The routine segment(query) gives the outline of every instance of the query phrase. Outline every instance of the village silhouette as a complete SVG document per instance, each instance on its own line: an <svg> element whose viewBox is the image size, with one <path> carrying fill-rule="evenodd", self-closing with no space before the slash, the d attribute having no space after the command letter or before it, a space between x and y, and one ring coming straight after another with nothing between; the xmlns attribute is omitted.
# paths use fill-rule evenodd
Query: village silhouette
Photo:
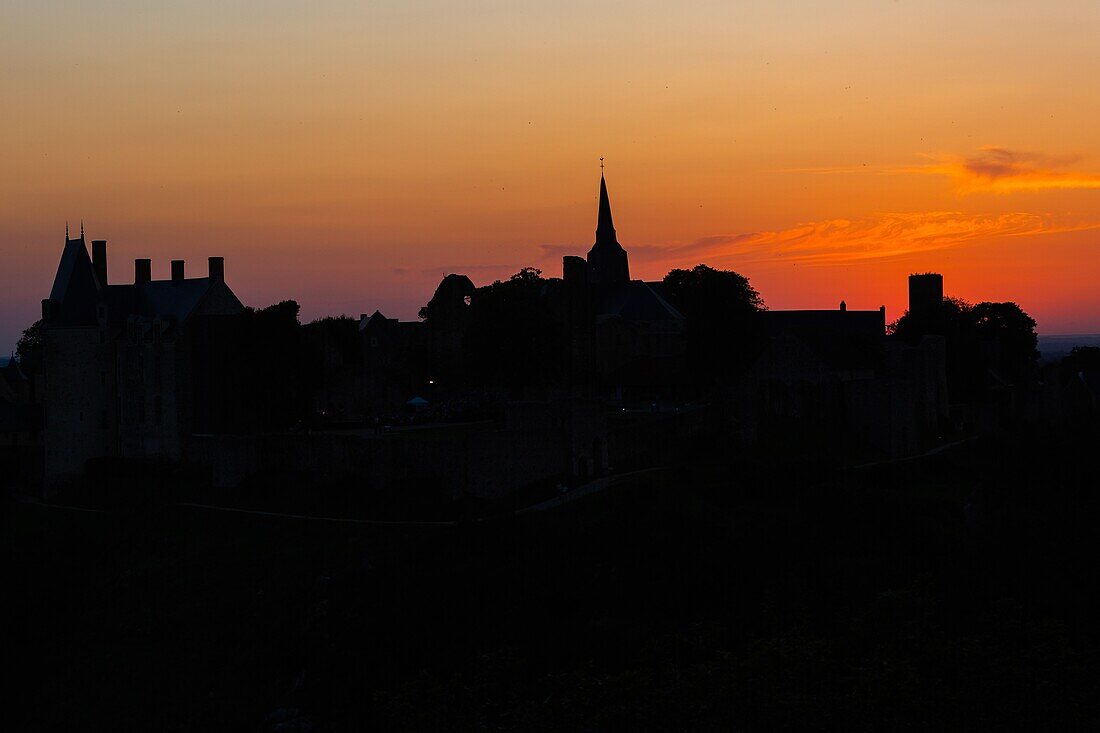
<svg viewBox="0 0 1100 733"><path fill-rule="evenodd" d="M479 285L464 274L446 274L413 322L390 318L364 301L363 315L301 322L295 300L252 308L232 291L233 263L211 255L203 272L174 259L168 280L153 280L150 258L110 269L108 241L66 233L54 282L0 377L0 478L5 484L21 677L21 728L67 729L77 719L111 720L113 729L345 730L371 724L389 729L658 730L794 727L942 727L969 714L983 726L1072 727L1096 718L1093 602L1084 598L1095 579L1095 468L1086 459L1100 434L1100 347L1077 346L1057 360L1042 359L1026 304L950 298L950 273L912 273L906 313L849 309L842 299L816 310L772 310L744 275L700 264L670 271L661 281L631 280L629 252L617 239L607 182L601 172L594 244L585 256L564 256L560 276L525 267L508 279Z"/></svg>

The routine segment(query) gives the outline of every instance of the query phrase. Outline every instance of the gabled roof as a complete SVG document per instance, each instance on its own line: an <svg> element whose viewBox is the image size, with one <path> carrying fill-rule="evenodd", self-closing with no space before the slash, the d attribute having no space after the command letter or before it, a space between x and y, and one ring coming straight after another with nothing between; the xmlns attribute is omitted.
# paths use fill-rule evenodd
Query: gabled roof
<svg viewBox="0 0 1100 733"><path fill-rule="evenodd" d="M182 326L192 315L209 310L214 313L235 313L244 308L232 291L219 280L212 280L207 277L186 279L177 281L165 280L123 285L109 285L104 292L104 301L108 304L111 322L120 323L132 315L154 318L170 319ZM223 303L210 309L206 307L208 296L218 294Z"/></svg>
<svg viewBox="0 0 1100 733"><path fill-rule="evenodd" d="M91 326L97 323L96 305L106 304L109 322L118 326L131 316L165 319L181 325L194 314L230 314L240 312L244 307L221 278L197 278L110 285L98 282L82 233L79 239L67 239L49 298L57 303L49 322L50 327Z"/></svg>
<svg viewBox="0 0 1100 733"><path fill-rule="evenodd" d="M386 317L377 309L374 313L369 316L362 318L359 323L359 330L362 331L370 328L372 329L380 327L395 325L399 319L390 319Z"/></svg>
<svg viewBox="0 0 1100 733"><path fill-rule="evenodd" d="M777 336L787 332L793 332L800 336L807 333L829 335L843 334L881 337L885 334L885 314L881 311L859 311L839 310L803 310L765 311L760 314L768 336Z"/></svg>
<svg viewBox="0 0 1100 733"><path fill-rule="evenodd" d="M595 290L597 309L597 315L608 316L617 316L626 320L641 321L658 321L683 320L684 316L663 297L648 283L638 280L613 285L599 286Z"/></svg>
<svg viewBox="0 0 1100 733"><path fill-rule="evenodd" d="M152 281L136 286L143 314L162 317L170 317L181 323L198 310L212 283L209 278L197 278L178 281Z"/></svg>

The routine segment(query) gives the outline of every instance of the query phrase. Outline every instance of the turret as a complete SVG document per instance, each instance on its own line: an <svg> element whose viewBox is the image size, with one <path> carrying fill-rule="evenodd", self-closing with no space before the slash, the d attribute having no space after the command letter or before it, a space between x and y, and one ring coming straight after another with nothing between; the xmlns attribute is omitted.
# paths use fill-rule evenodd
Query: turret
<svg viewBox="0 0 1100 733"><path fill-rule="evenodd" d="M923 317L927 315L933 315L939 311L943 301L943 275L935 273L925 273L923 274L911 274L908 279L909 291L909 313L918 317Z"/></svg>

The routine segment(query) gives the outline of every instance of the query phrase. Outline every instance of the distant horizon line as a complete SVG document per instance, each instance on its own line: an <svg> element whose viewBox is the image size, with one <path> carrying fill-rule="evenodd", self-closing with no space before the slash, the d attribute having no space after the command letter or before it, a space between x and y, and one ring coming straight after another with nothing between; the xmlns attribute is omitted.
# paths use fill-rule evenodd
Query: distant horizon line
<svg viewBox="0 0 1100 733"><path fill-rule="evenodd" d="M1100 333L1073 333L1051 334L1046 334L1037 331L1036 335L1038 339L1053 339L1060 338L1064 339L1079 338L1086 338L1100 340ZM15 344L12 347L3 351L0 355L0 365L6 365L10 361L15 350ZM351 318L355 316L345 316Z"/></svg>

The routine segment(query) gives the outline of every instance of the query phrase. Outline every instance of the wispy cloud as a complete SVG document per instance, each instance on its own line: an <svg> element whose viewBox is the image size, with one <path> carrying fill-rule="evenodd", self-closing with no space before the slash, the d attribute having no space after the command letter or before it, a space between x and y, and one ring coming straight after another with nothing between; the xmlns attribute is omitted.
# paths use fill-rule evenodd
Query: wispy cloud
<svg viewBox="0 0 1100 733"><path fill-rule="evenodd" d="M945 249L982 239L1056 233L1100 228L1100 222L1066 224L1053 222L1049 216L1030 213L975 215L958 212L906 212L882 214L862 220L834 219L806 223L780 230L704 237L689 243L667 247L631 248L631 256L645 260L684 263L705 258L720 262L724 260L792 262L815 264L850 263Z"/></svg>
<svg viewBox="0 0 1100 733"><path fill-rule="evenodd" d="M917 166L882 166L854 165L786 168L767 171L772 173L821 175L838 174L883 174L888 175L911 174L945 176L951 179L960 193L996 192L1003 193L1057 189L1100 189L1100 174L1067 169L1082 160L1080 155L1056 155L1039 152L1014 150L1002 147L987 145L979 148L974 155L928 154L922 156L934 162Z"/></svg>
<svg viewBox="0 0 1100 733"><path fill-rule="evenodd" d="M952 179L961 193L989 192L1003 193L1057 189L1100 189L1100 174L1069 170L1064 170L1081 160L1079 155L1059 155L1013 150L995 146L983 146L973 156L940 155L930 156L935 162L928 165L905 169L910 172L946 176Z"/></svg>

